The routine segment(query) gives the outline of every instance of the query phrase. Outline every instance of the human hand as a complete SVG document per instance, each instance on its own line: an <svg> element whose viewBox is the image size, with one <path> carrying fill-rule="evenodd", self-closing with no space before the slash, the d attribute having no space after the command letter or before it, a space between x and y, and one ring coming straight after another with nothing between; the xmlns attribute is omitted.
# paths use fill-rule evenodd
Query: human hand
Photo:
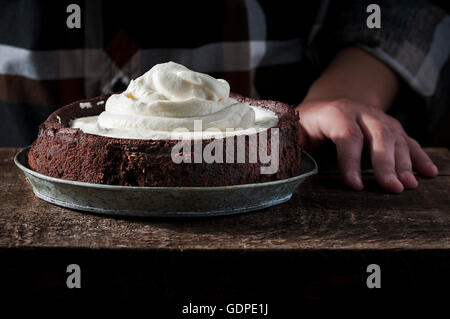
<svg viewBox="0 0 450 319"><path fill-rule="evenodd" d="M357 190L363 189L363 183L361 177L361 156L364 145L369 149L374 173L376 179L382 188L390 192L399 193L406 188L416 188L419 184L412 171L415 167L423 176L432 177L437 175L438 169L416 141L408 136L399 122L379 109L348 99L332 99L330 100L308 100L296 107L300 114L300 121L306 142L314 147L327 139L331 139L336 146L339 167L346 183L350 187Z"/></svg>

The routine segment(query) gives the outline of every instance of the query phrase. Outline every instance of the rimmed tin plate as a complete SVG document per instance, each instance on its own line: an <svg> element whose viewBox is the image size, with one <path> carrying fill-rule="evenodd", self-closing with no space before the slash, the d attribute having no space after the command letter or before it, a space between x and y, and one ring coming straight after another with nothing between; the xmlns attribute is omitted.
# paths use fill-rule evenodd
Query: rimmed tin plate
<svg viewBox="0 0 450 319"><path fill-rule="evenodd" d="M308 177L317 173L317 165L311 156L305 152L302 153L302 167L300 176L270 182L230 186L208 187L153 187L121 186L80 182L50 177L36 172L29 168L28 161L29 146L16 154L14 160L16 165L23 171L30 182L36 196L50 203L77 210L111 215L153 217L198 217L225 215L253 211L272 206L288 201L291 197L294 190Z"/></svg>

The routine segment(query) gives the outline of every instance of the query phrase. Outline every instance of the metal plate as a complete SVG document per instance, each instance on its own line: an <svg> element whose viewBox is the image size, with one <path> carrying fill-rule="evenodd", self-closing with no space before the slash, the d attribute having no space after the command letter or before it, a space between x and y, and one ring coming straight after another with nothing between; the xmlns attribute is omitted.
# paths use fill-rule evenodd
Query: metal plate
<svg viewBox="0 0 450 319"><path fill-rule="evenodd" d="M111 215L152 217L179 217L210 216L233 214L252 211L272 206L288 201L291 197L293 192L305 178L317 173L317 165L311 156L305 152L302 153L302 164L301 175L283 180L261 183L213 187L153 187L121 186L80 182L50 177L31 170L28 165L28 156L29 146L19 152L14 159L16 165L23 171L30 182L36 196L48 202L61 206L73 209Z"/></svg>

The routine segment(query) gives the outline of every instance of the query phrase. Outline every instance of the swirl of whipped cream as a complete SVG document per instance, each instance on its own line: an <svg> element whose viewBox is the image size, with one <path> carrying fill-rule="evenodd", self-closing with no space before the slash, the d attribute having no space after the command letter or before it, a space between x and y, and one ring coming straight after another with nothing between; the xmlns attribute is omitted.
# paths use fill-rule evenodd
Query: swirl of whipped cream
<svg viewBox="0 0 450 319"><path fill-rule="evenodd" d="M255 125L255 114L252 108L229 97L230 88L228 83L224 80L214 78L208 75L192 71L181 65L173 62L156 65L142 76L132 81L124 93L113 95L107 100L104 112L98 116L98 126L107 129L140 129L160 131L171 131L181 128L193 131L195 121L201 120L203 130L210 128L221 130L228 128L241 128L245 129Z"/></svg>
<svg viewBox="0 0 450 319"><path fill-rule="evenodd" d="M252 130L264 130L277 124L279 118L272 111L242 103L229 97L230 87L226 80L216 79L208 75L192 71L181 65L173 62L156 65L142 76L130 82L129 86L123 93L110 96L106 102L105 109L100 115L78 118L71 121L70 127L82 129L86 133L121 138L148 139L183 139L198 138L207 138L245 134L250 134Z"/></svg>

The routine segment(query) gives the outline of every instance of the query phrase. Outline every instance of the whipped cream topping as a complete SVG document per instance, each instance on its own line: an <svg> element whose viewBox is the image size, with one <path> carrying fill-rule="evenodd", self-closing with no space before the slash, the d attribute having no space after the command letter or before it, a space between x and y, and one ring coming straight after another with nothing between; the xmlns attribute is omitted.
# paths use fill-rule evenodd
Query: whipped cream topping
<svg viewBox="0 0 450 319"><path fill-rule="evenodd" d="M71 122L71 127L82 129L86 133L121 138L154 139L177 139L208 138L247 134L254 130L258 131L267 129L277 124L278 119L275 113L265 109L251 106L247 103L241 103L234 99L229 97L230 87L226 80L216 79L208 75L192 71L182 65L172 62L156 65L146 73L136 79L131 81L128 87L123 93L110 96L105 105L105 111L98 116L85 117L76 119Z"/></svg>

